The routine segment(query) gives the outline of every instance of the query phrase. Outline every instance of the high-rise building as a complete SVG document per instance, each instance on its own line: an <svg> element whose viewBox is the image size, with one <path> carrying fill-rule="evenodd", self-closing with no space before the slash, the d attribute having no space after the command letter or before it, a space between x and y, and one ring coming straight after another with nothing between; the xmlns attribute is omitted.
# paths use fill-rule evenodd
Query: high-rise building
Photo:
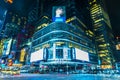
<svg viewBox="0 0 120 80"><path fill-rule="evenodd" d="M105 8L104 2L101 0L89 0L90 7L90 11L93 24L93 27L95 35L95 40L97 49L97 53L99 58L99 61L98 61L101 68L112 68L114 67L115 59L114 60L115 48L114 37L112 33L112 28L110 22L109 17Z"/></svg>
<svg viewBox="0 0 120 80"><path fill-rule="evenodd" d="M116 38L116 52L115 57L116 55L115 59L116 57L116 69L119 69L120 67L120 37L118 35Z"/></svg>
<svg viewBox="0 0 120 80"><path fill-rule="evenodd" d="M6 17L5 23L4 26L5 26L4 31L4 36L7 37L16 37L17 35L21 30L22 29L24 28L27 22L27 21L26 17L22 17L19 15L11 11L8 11Z"/></svg>
<svg viewBox="0 0 120 80"><path fill-rule="evenodd" d="M7 12L7 10L3 7L0 5L0 40L1 40L3 33L4 24Z"/></svg>
<svg viewBox="0 0 120 80"><path fill-rule="evenodd" d="M63 68L64 68L65 71L67 66L67 69L69 65L69 71L71 69L75 69L79 67L88 66L92 65L97 66L98 60L97 62L98 58L96 53L96 49L94 39L94 33L89 29L92 29L90 16L88 6L88 2L85 0L80 0L85 4L83 4L77 0L69 0L67 1L63 0L59 1L57 0L57 3L55 3L56 1L51 0L49 1L53 1L53 2L49 4L49 7L44 5L45 3L45 1L43 5L45 6L43 10L44 13L42 14L44 15L36 24L36 30L37 30L33 35L31 50L31 55L30 62L34 63L38 63L37 62L44 65L48 65L52 68L54 67ZM50 23L52 18L50 14L51 12L52 14L52 7L55 6L62 6L60 5L65 6L66 10L66 22L58 21L57 23L57 21ZM76 4L80 4L79 8L76 6ZM48 12L48 17L46 16L46 12ZM52 67L51 67L51 63L54 66ZM78 2L80 3L77 3ZM46 4L47 6L47 3Z"/></svg>
<svg viewBox="0 0 120 80"><path fill-rule="evenodd" d="M37 4L33 6L36 7L32 9L29 14L29 23L34 25L36 29L35 28L35 33L33 34L33 38L31 50L32 50L31 56L33 56L38 55L37 51L42 53L41 56L44 56L44 59L40 57L39 57L38 61L43 59L43 60L47 61L51 60L48 58L51 58L49 54L53 55L54 53L53 59L58 58L56 53L57 53L61 54L59 56L60 60L63 59L65 59L65 52L64 54L65 49L63 48L67 48L69 55L69 50L70 52L72 48L74 52L74 49L79 51L79 49L89 53L89 58L91 63L94 64L99 64L99 67L104 68L113 68L114 66L115 61L114 57L115 49L114 37L112 33L112 29L107 11L104 4L103 0L58 0L49 0L37 0L36 3ZM52 21L52 7L54 6L65 6L66 10L66 22L57 22L51 23ZM69 30L63 35L62 34L61 32L56 32L57 29L58 30L59 29L64 31L60 25L65 27L67 29L70 29L70 32ZM69 41L63 40L64 41L52 41L52 37L53 39L54 37L59 38L68 39ZM59 50L59 48L60 47L56 48L57 46L62 46L61 50ZM36 60L32 58L34 57L31 57L33 63ZM43 53L43 52L47 55L45 59L45 57ZM69 43L71 43L72 46L70 48ZM53 34L52 31L53 30L55 30L55 31ZM64 35L66 35L66 37L62 37L60 36L64 36ZM70 42L70 41L71 39L74 42ZM51 27L53 29L51 30L50 29ZM79 44L77 45L76 45L77 42ZM71 33L70 35L67 33ZM74 35L76 36L78 37L74 37ZM71 32L72 30L73 32L73 33ZM80 37L80 39L77 38ZM89 39L88 40L88 41L85 40ZM76 42L75 45L74 43L75 42ZM60 33L61 33L61 34L57 34ZM80 46L83 45L85 46Z"/></svg>

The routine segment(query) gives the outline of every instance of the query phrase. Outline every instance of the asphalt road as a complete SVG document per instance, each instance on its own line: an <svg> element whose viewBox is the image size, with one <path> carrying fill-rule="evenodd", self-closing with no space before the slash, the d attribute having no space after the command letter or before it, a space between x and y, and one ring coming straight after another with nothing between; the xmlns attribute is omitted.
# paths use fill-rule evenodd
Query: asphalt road
<svg viewBox="0 0 120 80"><path fill-rule="evenodd" d="M2 75L0 76L0 80L120 80L120 75L113 75L99 74L68 74L70 75L64 74L22 74L18 75L12 75L14 76L8 75Z"/></svg>

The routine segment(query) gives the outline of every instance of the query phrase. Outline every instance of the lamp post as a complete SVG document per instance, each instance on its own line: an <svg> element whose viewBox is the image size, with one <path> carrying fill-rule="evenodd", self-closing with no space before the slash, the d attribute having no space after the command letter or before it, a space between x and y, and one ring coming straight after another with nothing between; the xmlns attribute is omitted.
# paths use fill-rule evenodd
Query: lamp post
<svg viewBox="0 0 120 80"><path fill-rule="evenodd" d="M69 74L68 69L68 60L67 63L66 67L67 71L67 76Z"/></svg>

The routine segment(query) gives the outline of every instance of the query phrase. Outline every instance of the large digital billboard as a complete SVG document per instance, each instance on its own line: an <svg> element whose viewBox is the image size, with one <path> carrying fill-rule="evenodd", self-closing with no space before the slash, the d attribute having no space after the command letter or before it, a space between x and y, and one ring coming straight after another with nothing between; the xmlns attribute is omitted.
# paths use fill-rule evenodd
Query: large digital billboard
<svg viewBox="0 0 120 80"><path fill-rule="evenodd" d="M89 54L86 52L79 49L75 48L76 55L76 59L79 60L85 61L89 61Z"/></svg>
<svg viewBox="0 0 120 80"><path fill-rule="evenodd" d="M66 15L65 6L54 6L52 10L52 18L54 22L65 22L66 19Z"/></svg>
<svg viewBox="0 0 120 80"><path fill-rule="evenodd" d="M31 54L30 62L34 62L38 61L43 60L43 49L41 49L32 53Z"/></svg>

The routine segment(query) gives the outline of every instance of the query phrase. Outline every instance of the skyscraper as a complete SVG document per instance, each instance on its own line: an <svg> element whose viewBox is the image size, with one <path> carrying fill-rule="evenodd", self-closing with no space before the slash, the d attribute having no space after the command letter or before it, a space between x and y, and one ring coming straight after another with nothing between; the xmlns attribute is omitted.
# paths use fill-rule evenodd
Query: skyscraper
<svg viewBox="0 0 120 80"><path fill-rule="evenodd" d="M110 22L109 17L105 8L104 2L101 0L89 0L90 7L90 11L93 24L93 30L95 34L95 38L97 50L97 52L99 59L99 64L101 68L112 68L114 65L115 61L114 57L115 51L115 45L114 40L113 42L114 37L112 33L112 28Z"/></svg>
<svg viewBox="0 0 120 80"><path fill-rule="evenodd" d="M116 57L116 67L117 69L120 68L120 37L118 35L116 38L116 52L115 57L116 55L115 59Z"/></svg>

